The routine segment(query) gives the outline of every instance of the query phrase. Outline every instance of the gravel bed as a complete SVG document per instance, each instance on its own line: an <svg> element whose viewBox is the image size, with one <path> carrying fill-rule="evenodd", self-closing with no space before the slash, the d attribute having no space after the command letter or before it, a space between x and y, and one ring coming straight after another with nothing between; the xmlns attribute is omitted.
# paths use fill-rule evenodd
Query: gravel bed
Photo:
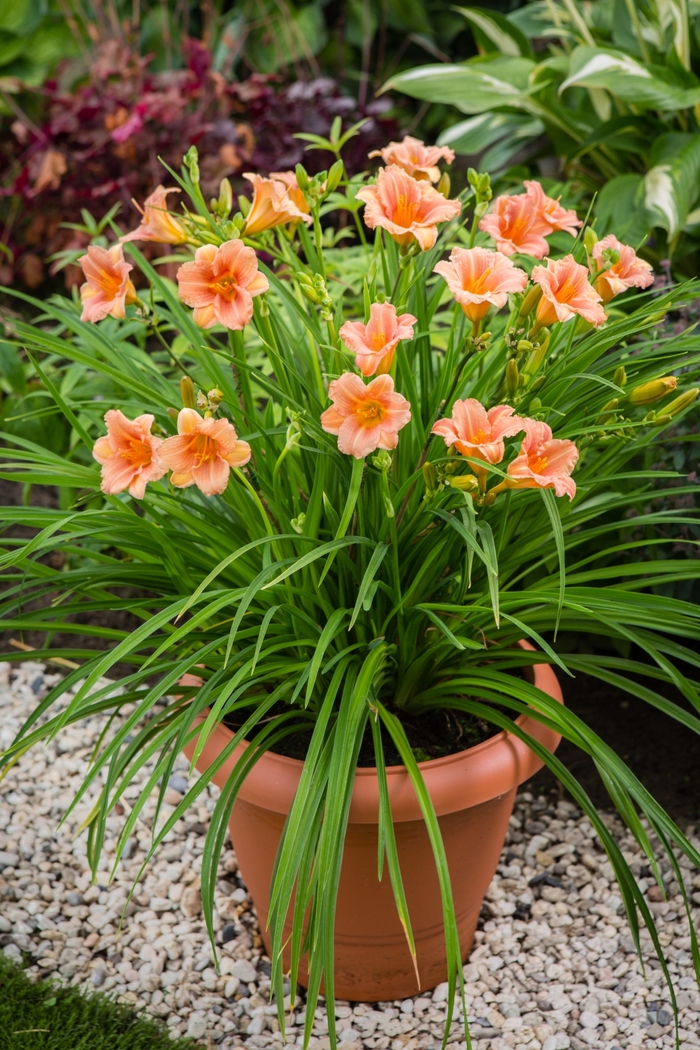
<svg viewBox="0 0 700 1050"><path fill-rule="evenodd" d="M111 884L106 869L91 886L84 835L73 838L95 797L87 798L58 831L57 825L78 786L101 728L95 721L66 730L50 745L25 754L0 785L0 949L11 958L29 957L29 971L110 992L162 1019L174 1034L188 1034L209 1047L282 1047L274 1008L269 1005L269 961L264 955L256 921L231 848L226 848L220 865L215 922L220 961L217 975L201 913L199 882L204 835L217 792L212 788L200 807L174 828L151 867L141 877L120 928L120 918L150 839L153 808L147 811ZM473 1045L477 1050L608 1050L618 1047L671 1048L675 1045L669 995L645 930L645 975L635 955L611 869L587 820L573 804L534 798L524 791L519 797L498 872L488 892L474 949L464 969ZM403 1001L338 1005L341 1049L414 1050L440 1047L448 988L442 984L433 991ZM668 899L664 902L633 840L612 816L606 819L651 904L678 992L682 1050L700 1047L700 994L696 987L682 899L666 865ZM8 744L22 721L57 677L38 662L12 667L0 663L0 748ZM179 760L165 800L176 805L187 785L187 762ZM298 997L286 1044L301 1042L305 1003ZM315 1016L313 1048L329 1048L324 1007ZM696 906L700 906L700 877L681 859L681 865ZM109 820L104 858L109 862L123 815ZM465 1050L459 1022L451 1030L450 1050ZM142 778L127 791L127 802L141 790Z"/></svg>

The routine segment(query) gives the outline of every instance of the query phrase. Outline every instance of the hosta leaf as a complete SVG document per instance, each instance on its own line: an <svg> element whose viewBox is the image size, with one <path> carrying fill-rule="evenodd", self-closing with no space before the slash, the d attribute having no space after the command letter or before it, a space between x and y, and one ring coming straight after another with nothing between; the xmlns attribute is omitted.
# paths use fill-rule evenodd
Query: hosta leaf
<svg viewBox="0 0 700 1050"><path fill-rule="evenodd" d="M427 101L453 104L464 113L479 113L506 105L513 106L523 105L528 93L529 76L536 64L527 58L496 57L485 56L462 64L434 64L411 69L392 77L381 90L399 90L413 97Z"/></svg>
<svg viewBox="0 0 700 1050"><path fill-rule="evenodd" d="M689 108L700 101L700 83L692 76L672 77L664 67L643 64L621 51L594 47L583 46L575 49L571 56L570 73L558 89L561 94L567 87L604 88L617 98L635 105L665 111Z"/></svg>
<svg viewBox="0 0 700 1050"><path fill-rule="evenodd" d="M459 154L474 155L490 148L510 150L511 155L522 147L524 142L536 138L544 132L544 125L540 120L521 113L487 111L471 117L443 131L438 139L438 144L450 146Z"/></svg>
<svg viewBox="0 0 700 1050"><path fill-rule="evenodd" d="M672 238L684 227L688 215L700 192L700 134L667 133L655 141L651 159L653 165L644 178L645 205L656 217L656 224L663 227Z"/></svg>
<svg viewBox="0 0 700 1050"><path fill-rule="evenodd" d="M499 13L476 7L466 8L460 7L455 9L467 20L478 33L479 37L491 43L494 49L503 55L531 57L532 53L527 37L519 28Z"/></svg>

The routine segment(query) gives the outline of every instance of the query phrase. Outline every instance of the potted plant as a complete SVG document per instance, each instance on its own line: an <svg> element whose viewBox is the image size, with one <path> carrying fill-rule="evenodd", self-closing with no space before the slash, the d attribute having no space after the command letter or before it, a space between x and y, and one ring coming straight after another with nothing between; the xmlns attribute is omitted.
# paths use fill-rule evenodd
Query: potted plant
<svg viewBox="0 0 700 1050"><path fill-rule="evenodd" d="M611 858L635 939L641 917L655 936L652 916L620 850L580 785L552 752L562 735L593 757L616 807L653 862L647 830L656 832L674 865L676 848L700 864L696 850L615 753L563 704L551 665L571 675L577 659L557 653L557 632L585 632L646 649L650 667L628 657L596 670L696 732L699 718L629 675L673 682L696 704L695 687L680 667L697 659L684 642L698 636L698 609L654 592L658 582L698 575L692 562L616 563L627 513L639 528L683 516L645 505L652 474L633 465L660 426L680 418L697 396L698 337L670 335L662 320L693 288L651 289L651 266L612 236L602 240L538 183L492 202L488 175L469 172L469 186L456 198L438 164L452 155L410 139L387 146L377 178L345 176L338 125L322 147L338 158L327 173L250 174L254 197L235 208L228 182L208 205L200 191L195 151L176 181L190 203L158 191L146 201L140 226L121 241L95 243L82 258L81 302L27 300L42 310L34 325L15 322L12 334L72 427L72 452L62 457L8 435L2 477L69 489L66 509L7 508L4 519L38 529L29 542L5 538L3 617L12 630L46 629L45 655L57 633L93 633L111 642L106 652L61 645L57 654L80 663L33 711L2 763L75 720L130 705L105 740L74 802L97 790L89 825L90 861L96 872L107 817L143 763L153 761L150 782L124 818L115 864L151 790L163 797L173 762L183 748L202 774L154 832L153 851L210 781L221 785L202 861L202 898L211 934L217 860L229 826L267 936L282 1027L284 969L308 984L306 1042L322 987L334 1042L333 993L372 997L409 992L447 977L449 1021L482 896L495 867L517 784L545 761L582 806ZM177 284L162 277L135 247L142 240L181 243ZM381 942L367 982L356 973L357 902L375 925L363 935ZM132 631L72 623L72 615L127 608L137 619ZM102 678L118 664L120 695ZM109 411L90 391L112 389ZM79 681L75 695L53 714L52 707Z"/></svg>

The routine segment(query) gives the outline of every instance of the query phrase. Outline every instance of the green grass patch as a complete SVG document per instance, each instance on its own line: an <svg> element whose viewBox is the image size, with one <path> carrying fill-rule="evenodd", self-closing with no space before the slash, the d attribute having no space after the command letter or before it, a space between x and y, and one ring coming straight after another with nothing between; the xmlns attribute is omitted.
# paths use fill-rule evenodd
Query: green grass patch
<svg viewBox="0 0 700 1050"><path fill-rule="evenodd" d="M107 995L96 993L87 994L77 987L64 987L52 980L31 981L24 970L0 956L0 1050L201 1050L201 1045L189 1039L172 1040L163 1026L152 1020L141 1017L130 1007L116 1002Z"/></svg>

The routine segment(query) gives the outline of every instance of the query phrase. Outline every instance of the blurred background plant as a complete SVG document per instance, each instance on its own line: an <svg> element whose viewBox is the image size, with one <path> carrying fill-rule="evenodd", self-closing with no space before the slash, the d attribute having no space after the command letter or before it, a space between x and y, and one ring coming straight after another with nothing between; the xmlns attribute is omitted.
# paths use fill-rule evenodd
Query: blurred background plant
<svg viewBox="0 0 700 1050"><path fill-rule="evenodd" d="M431 64L392 75L385 85L427 103L449 104L466 118L446 126L425 122L439 133L439 141L463 155L478 156L483 167L503 173L517 160L516 178L531 170L569 180L569 189L579 201L592 203L601 237L615 226L618 236L634 246L643 245L656 264L668 257L682 273L697 273L700 238L700 6L696 0L537 0L505 14L469 6L454 10L471 27L479 53L463 62Z"/></svg>

